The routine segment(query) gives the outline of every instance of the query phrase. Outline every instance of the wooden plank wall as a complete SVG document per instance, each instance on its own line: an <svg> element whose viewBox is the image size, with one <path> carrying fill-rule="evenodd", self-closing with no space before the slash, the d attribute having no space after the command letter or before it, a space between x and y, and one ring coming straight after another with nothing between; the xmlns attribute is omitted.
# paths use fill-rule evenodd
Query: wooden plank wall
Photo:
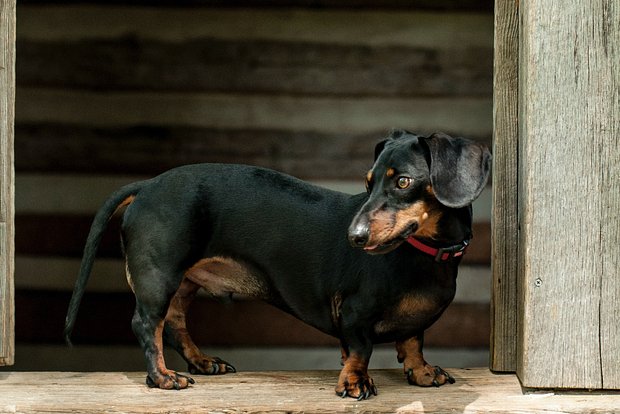
<svg viewBox="0 0 620 414"><path fill-rule="evenodd" d="M14 195L13 132L15 84L15 0L0 0L0 366L12 364L14 359L14 259Z"/></svg>
<svg viewBox="0 0 620 414"><path fill-rule="evenodd" d="M492 72L493 22L492 1L346 1L269 1L266 8L254 8L252 2L183 1L141 2L66 2L21 1L18 8L16 134L17 203L16 230L17 268L17 339L23 343L58 343L67 302L92 214L108 193L121 184L183 164L198 162L232 162L262 165L347 191L363 191L362 176L371 164L374 145L393 126L425 133L436 130L492 142ZM476 239L463 271L458 298L428 338L429 346L458 347L487 347L489 334L490 192L486 191L477 208ZM129 327L133 301L124 283L114 221L105 241L75 332L79 343L135 343ZM209 335L213 330L196 329L200 344L237 345L333 345L334 341L263 305L250 302L231 308L200 299L193 314L218 313L218 335ZM193 323L199 328L200 316Z"/></svg>

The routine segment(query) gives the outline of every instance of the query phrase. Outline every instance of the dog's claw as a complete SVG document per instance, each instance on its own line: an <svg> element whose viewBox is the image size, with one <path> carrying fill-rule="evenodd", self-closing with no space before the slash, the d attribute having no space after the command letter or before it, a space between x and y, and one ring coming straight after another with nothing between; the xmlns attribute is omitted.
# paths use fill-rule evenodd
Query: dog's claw
<svg viewBox="0 0 620 414"><path fill-rule="evenodd" d="M411 385L415 385L415 381L413 378L413 370L411 369L409 369L406 374L407 380L407 382Z"/></svg>
<svg viewBox="0 0 620 414"><path fill-rule="evenodd" d="M236 373L236 370L232 365L226 364L226 372L231 373Z"/></svg>

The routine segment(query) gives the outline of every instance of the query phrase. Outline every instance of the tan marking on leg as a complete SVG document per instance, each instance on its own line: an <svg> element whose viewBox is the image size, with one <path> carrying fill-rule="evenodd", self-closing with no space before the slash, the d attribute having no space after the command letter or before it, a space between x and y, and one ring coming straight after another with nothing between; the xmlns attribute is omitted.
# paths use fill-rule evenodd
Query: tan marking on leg
<svg viewBox="0 0 620 414"><path fill-rule="evenodd" d="M176 340L181 347L181 350L186 360L199 358L202 354L191 338L187 330L186 321L186 314L192 301L193 301L200 286L184 277L179 288L172 299L166 317L166 322L172 330Z"/></svg>
<svg viewBox="0 0 620 414"><path fill-rule="evenodd" d="M413 337L403 341L396 342L397 357L399 362L402 362L405 375L408 381L411 385L428 386L437 386L445 384L446 382L453 383L454 379L449 374L438 367L433 367L424 360L422 351L423 341L421 337Z"/></svg>
<svg viewBox="0 0 620 414"><path fill-rule="evenodd" d="M163 352L163 339L164 319L157 326L154 335L154 346L156 350L156 365L158 372L159 372L165 375L170 373L165 364Z"/></svg>
<svg viewBox="0 0 620 414"><path fill-rule="evenodd" d="M199 285L184 277L179 288L171 301L166 317L166 321L176 342L180 347L180 352L189 365L189 369L191 373L209 374L225 374L228 372L234 372L234 368L224 361L204 354L194 342L191 337L187 329L186 320L186 315L191 303L200 287Z"/></svg>
<svg viewBox="0 0 620 414"><path fill-rule="evenodd" d="M346 392L346 395L355 398L366 398L372 394L376 395L377 393L374 382L368 373L368 360L355 353L350 353L344 362L344 366L340 373L338 383L335 390L337 394L341 395Z"/></svg>

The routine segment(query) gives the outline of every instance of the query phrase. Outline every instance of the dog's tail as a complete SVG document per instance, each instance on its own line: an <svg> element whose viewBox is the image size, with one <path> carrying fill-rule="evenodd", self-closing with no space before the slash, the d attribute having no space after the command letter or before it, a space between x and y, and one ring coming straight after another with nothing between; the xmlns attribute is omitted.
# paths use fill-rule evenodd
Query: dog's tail
<svg viewBox="0 0 620 414"><path fill-rule="evenodd" d="M72 345L70 337L74 327L78 309L95 260L96 253L109 220L118 209L131 203L136 195L145 185L146 181L139 181L123 187L109 197L97 212L92 223L88 237L85 246L80 269L69 305L65 322L64 337L68 345Z"/></svg>

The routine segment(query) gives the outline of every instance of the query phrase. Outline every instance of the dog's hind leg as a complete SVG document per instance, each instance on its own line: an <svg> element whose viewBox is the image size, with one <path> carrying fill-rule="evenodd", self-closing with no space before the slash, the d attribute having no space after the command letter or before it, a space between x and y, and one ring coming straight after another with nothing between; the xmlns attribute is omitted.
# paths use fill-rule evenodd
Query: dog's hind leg
<svg viewBox="0 0 620 414"><path fill-rule="evenodd" d="M163 352L163 334L165 322L165 318L171 299L175 292L177 285L172 281L176 278L169 278L169 273L156 267L144 268L146 267L133 266L133 274L129 275L129 271L132 267L129 262L128 275L131 279L136 298L136 306L132 322L132 328L144 353L148 372L146 382L149 387L157 387L163 389L182 389L195 382L191 378L177 373L166 368Z"/></svg>
<svg viewBox="0 0 620 414"><path fill-rule="evenodd" d="M189 335L186 324L186 315L190 305L200 287L199 285L184 277L179 288L171 301L165 320L166 321L164 335L165 340L178 351L188 363L188 369L191 374L205 374L209 375L236 372L235 368L227 362L215 357L208 356L201 352Z"/></svg>

